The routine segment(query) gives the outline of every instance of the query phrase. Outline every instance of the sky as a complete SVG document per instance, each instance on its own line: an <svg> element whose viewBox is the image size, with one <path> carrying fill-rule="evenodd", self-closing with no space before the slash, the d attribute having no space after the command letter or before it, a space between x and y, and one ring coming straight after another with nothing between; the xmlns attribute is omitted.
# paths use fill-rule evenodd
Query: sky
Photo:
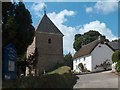
<svg viewBox="0 0 120 90"><path fill-rule="evenodd" d="M92 30L99 31L101 34L106 36L106 38L110 40L110 41L116 39L118 36L118 4L116 0L112 0L112 2L105 2L101 1L93 2L24 2L24 3L26 7L30 12L32 17L33 25L36 28L42 18L44 14L44 10L46 10L47 15L51 20L59 29L64 35L63 40L63 48L64 54L66 54L70 52L73 54L75 53L75 49L74 51L73 46L74 38L75 34L82 34L90 30Z"/></svg>

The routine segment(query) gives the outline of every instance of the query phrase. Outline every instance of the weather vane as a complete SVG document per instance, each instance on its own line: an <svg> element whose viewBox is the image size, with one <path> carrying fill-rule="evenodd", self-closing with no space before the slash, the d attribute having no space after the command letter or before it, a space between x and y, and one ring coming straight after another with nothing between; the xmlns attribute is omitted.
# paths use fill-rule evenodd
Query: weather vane
<svg viewBox="0 0 120 90"><path fill-rule="evenodd" d="M46 6L44 6L44 14L46 14Z"/></svg>

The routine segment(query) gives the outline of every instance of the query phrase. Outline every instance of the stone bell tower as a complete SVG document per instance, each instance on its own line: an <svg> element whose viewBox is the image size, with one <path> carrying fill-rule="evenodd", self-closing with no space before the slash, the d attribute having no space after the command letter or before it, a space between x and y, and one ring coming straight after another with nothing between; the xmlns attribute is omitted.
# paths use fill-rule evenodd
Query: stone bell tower
<svg viewBox="0 0 120 90"><path fill-rule="evenodd" d="M46 14L46 12L45 12L43 17L40 22L37 28L36 29L36 40L35 45L37 49L38 53L38 60L37 69L38 73L43 73L43 72L48 70L56 65L56 64L64 62L63 61L63 35L60 31L49 18Z"/></svg>

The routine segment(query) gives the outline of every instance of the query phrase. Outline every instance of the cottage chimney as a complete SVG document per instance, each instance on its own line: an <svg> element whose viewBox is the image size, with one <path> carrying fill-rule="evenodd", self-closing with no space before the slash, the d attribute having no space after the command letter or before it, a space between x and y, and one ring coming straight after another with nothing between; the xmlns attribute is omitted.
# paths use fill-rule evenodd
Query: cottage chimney
<svg viewBox="0 0 120 90"><path fill-rule="evenodd" d="M103 36L99 36L98 39L101 43L102 45L105 41L105 38L107 37Z"/></svg>
<svg viewBox="0 0 120 90"><path fill-rule="evenodd" d="M98 39L100 42L101 37L99 34Z"/></svg>

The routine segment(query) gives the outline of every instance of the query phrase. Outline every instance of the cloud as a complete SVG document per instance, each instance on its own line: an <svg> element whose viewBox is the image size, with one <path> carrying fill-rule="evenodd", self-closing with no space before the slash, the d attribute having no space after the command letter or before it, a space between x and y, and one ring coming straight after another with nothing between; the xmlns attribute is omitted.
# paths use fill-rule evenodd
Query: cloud
<svg viewBox="0 0 120 90"><path fill-rule="evenodd" d="M48 15L53 21L54 22L58 25L60 25L67 21L67 17L66 19L65 16L71 16L75 15L75 12L73 11L69 11L65 9L65 10L62 11L58 13L58 14L54 12L50 13L48 13Z"/></svg>
<svg viewBox="0 0 120 90"><path fill-rule="evenodd" d="M40 17L42 16L42 12L41 14L42 10L46 7L46 4L44 2L40 2L38 3L33 3L32 7L31 8L33 11L34 9L35 14Z"/></svg>
<svg viewBox="0 0 120 90"><path fill-rule="evenodd" d="M113 12L117 10L118 8L118 1L116 0L108 0L104 1L100 0L98 1L97 1L93 7L89 7L89 9L87 6L86 10L89 11L87 13L92 11L96 11L96 13L100 14L98 13L108 14Z"/></svg>
<svg viewBox="0 0 120 90"><path fill-rule="evenodd" d="M99 32L103 35L105 35L107 39L112 40L116 39L117 37L114 35L113 34L110 29L106 26L106 24L97 20L95 21L93 21L87 24L85 24L80 28L79 33L83 33L82 34L89 31L90 30L94 30Z"/></svg>
<svg viewBox="0 0 120 90"><path fill-rule="evenodd" d="M93 8L91 7L87 7L86 9L86 13L89 13L93 11Z"/></svg>
<svg viewBox="0 0 120 90"><path fill-rule="evenodd" d="M64 23L68 21L67 17L70 16L72 16L76 14L75 11L66 10L66 9L62 11L61 11L58 13L54 12L50 13L48 13L48 16L59 29L64 35L63 40L63 45L64 53L67 52L67 53L70 52L73 54L75 53L75 49L74 51L73 46L74 38L75 34L79 34L78 33L82 34L89 31L90 30L95 30L101 33L101 34L106 36L106 39L107 37L110 41L111 40L118 38L112 34L111 30L107 27L105 23L98 21L98 20L90 22L86 24L73 27L64 25Z"/></svg>
<svg viewBox="0 0 120 90"><path fill-rule="evenodd" d="M69 52L74 53L75 52L73 48L74 35L77 34L76 29L75 27L67 26L63 24L66 22L67 22L67 18L68 16L72 16L76 14L75 13L74 11L66 10L66 9L58 13L52 12L53 13L48 13L49 18L53 21L53 22L59 29L64 35L63 40L63 46L64 52L68 52L67 53Z"/></svg>
<svg viewBox="0 0 120 90"><path fill-rule="evenodd" d="M95 4L94 8L99 12L101 12L105 14L108 14L117 10L118 6L118 4L117 0L107 0L108 2L99 1Z"/></svg>

